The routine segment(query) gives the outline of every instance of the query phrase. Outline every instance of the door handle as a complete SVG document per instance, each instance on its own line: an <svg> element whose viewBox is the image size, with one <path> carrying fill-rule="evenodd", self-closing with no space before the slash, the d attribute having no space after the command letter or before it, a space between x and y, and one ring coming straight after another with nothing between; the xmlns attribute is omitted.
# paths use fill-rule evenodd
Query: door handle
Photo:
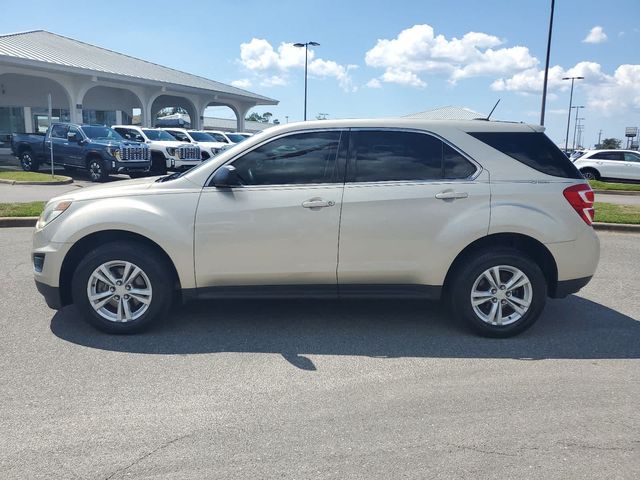
<svg viewBox="0 0 640 480"><path fill-rule="evenodd" d="M335 201L326 201L320 198L313 198L306 201L302 202L302 207L307 208L313 209L316 208L320 208L331 207L335 205Z"/></svg>
<svg viewBox="0 0 640 480"><path fill-rule="evenodd" d="M436 194L434 198L446 200L449 199L455 199L468 198L468 193L466 192L445 191Z"/></svg>

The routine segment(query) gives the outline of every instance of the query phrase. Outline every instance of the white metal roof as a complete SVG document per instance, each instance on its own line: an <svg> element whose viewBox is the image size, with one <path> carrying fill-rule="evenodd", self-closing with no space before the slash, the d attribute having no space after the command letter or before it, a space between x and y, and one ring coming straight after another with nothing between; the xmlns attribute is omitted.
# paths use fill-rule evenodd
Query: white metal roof
<svg viewBox="0 0 640 480"><path fill-rule="evenodd" d="M261 104L278 104L276 100L225 84L126 55L43 30L35 30L19 33L0 35L0 61L12 59L58 66L101 74L106 74L168 84L242 96Z"/></svg>
<svg viewBox="0 0 640 480"><path fill-rule="evenodd" d="M409 118L433 120L466 120L483 119L487 116L464 107L449 106L445 106L434 109L407 115L403 118Z"/></svg>

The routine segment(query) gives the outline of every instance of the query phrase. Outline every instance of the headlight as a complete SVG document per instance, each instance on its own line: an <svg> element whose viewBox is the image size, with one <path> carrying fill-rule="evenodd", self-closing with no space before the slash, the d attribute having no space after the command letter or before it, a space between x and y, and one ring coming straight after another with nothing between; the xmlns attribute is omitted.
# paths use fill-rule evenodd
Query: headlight
<svg viewBox="0 0 640 480"><path fill-rule="evenodd" d="M219 148L213 147L212 146L211 151L214 154L212 155L216 155L222 150Z"/></svg>
<svg viewBox="0 0 640 480"><path fill-rule="evenodd" d="M67 200L60 201L54 202L49 202L45 207L36 224L36 229L42 229L52 221L66 211L71 205L73 201Z"/></svg>
<svg viewBox="0 0 640 480"><path fill-rule="evenodd" d="M166 147L166 152L167 152L169 156L175 156L176 152L177 149L174 147Z"/></svg>
<svg viewBox="0 0 640 480"><path fill-rule="evenodd" d="M114 147L109 147L108 150L109 154L115 158L116 158L116 160L120 161L122 157L120 148Z"/></svg>

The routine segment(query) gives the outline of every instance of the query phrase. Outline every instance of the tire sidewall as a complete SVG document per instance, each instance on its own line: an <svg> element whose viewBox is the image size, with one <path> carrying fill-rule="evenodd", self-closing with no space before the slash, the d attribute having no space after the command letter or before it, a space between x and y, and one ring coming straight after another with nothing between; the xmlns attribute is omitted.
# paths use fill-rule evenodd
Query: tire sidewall
<svg viewBox="0 0 640 480"><path fill-rule="evenodd" d="M72 279L72 292L73 302L82 315L84 319L99 329L108 333L135 333L145 329L165 316L170 306L172 295L172 280L169 270L163 262L159 262L153 254L145 251L145 246L131 243L115 242L98 248L87 254L77 267ZM152 286L152 301L146 312L136 320L124 323L113 322L105 319L96 312L91 305L87 296L87 287L90 276L99 265L112 260L123 260L133 263L143 270Z"/></svg>
<svg viewBox="0 0 640 480"><path fill-rule="evenodd" d="M20 158L20 162L21 168L25 171L37 171L38 165L33 157L32 153L28 150L21 153Z"/></svg>
<svg viewBox="0 0 640 480"><path fill-rule="evenodd" d="M485 336L498 337L507 337L515 335L527 329L537 320L545 306L547 293L546 279L539 266L531 260L516 251L502 251L498 252L484 252L465 264L455 275L454 284L451 289L450 306L457 318L464 321L477 332ZM512 324L501 326L487 324L478 317L473 309L470 298L472 289L476 279L484 272L492 266L505 265L515 267L525 273L531 282L533 298L528 311L518 320Z"/></svg>

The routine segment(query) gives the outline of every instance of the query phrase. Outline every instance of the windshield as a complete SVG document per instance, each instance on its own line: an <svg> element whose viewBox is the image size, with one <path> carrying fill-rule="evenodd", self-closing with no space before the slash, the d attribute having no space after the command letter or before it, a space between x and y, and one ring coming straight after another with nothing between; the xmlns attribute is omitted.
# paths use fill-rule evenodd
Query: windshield
<svg viewBox="0 0 640 480"><path fill-rule="evenodd" d="M223 134L215 132L207 132L207 134L211 136L215 141L225 143L229 143L227 139Z"/></svg>
<svg viewBox="0 0 640 480"><path fill-rule="evenodd" d="M201 142L214 142L216 141L212 136L208 134L203 132L199 132L189 131L189 135L196 141Z"/></svg>
<svg viewBox="0 0 640 480"><path fill-rule="evenodd" d="M143 129L142 130L149 140L156 141L176 141L176 138L164 131L160 130Z"/></svg>
<svg viewBox="0 0 640 480"><path fill-rule="evenodd" d="M247 138L239 134L229 133L228 132L227 136L232 142L237 143L238 143L246 139Z"/></svg>
<svg viewBox="0 0 640 480"><path fill-rule="evenodd" d="M88 138L98 140L107 140L124 141L123 137L114 130L108 127L102 126L84 126L80 128L83 129L82 130Z"/></svg>

